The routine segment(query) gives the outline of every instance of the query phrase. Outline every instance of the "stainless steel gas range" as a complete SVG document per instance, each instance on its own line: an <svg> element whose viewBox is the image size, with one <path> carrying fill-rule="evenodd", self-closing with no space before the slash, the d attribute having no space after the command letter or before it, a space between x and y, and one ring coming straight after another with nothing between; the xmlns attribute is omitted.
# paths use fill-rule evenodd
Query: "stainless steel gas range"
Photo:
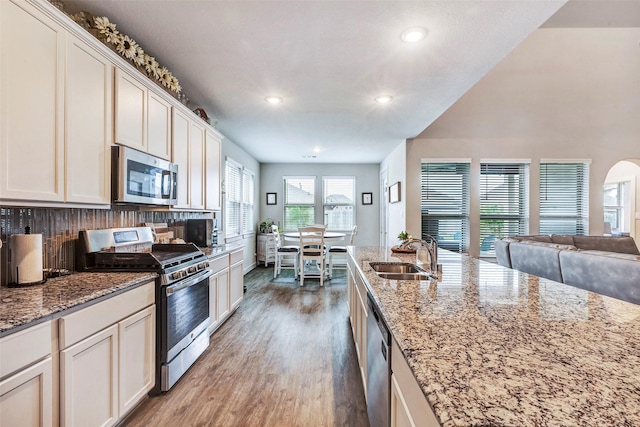
<svg viewBox="0 0 640 427"><path fill-rule="evenodd" d="M156 394L169 390L204 351L208 348L209 340L207 329L210 323L209 312L209 278L212 273L208 268L209 264L206 255L194 244L153 244L153 236L150 227L132 227L81 231L77 248L77 261L79 270L90 271L157 271L156 290L157 316L156 321L156 384L151 393Z"/></svg>

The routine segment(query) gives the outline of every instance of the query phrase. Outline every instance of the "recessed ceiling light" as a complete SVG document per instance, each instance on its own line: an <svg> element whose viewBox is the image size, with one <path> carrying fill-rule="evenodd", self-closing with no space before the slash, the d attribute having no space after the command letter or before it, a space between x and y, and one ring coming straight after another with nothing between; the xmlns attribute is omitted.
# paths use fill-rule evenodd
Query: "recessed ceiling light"
<svg viewBox="0 0 640 427"><path fill-rule="evenodd" d="M271 104L278 104L283 102L283 100L281 97L275 96L269 96L265 98L265 101Z"/></svg>
<svg viewBox="0 0 640 427"><path fill-rule="evenodd" d="M392 96L388 95L382 95L375 98L375 101L382 104L390 102L393 98Z"/></svg>
<svg viewBox="0 0 640 427"><path fill-rule="evenodd" d="M421 40L426 37L427 31L423 28L415 27L417 28L411 28L405 31L401 34L401 38L404 42L411 43Z"/></svg>

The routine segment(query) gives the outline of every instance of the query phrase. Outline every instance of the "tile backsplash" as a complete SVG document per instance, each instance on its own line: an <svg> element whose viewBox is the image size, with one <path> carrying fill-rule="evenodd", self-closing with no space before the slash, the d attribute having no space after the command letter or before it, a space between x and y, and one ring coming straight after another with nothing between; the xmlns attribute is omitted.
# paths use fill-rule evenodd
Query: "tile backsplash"
<svg viewBox="0 0 640 427"><path fill-rule="evenodd" d="M43 237L43 268L75 270L75 247L79 230L139 226L147 222L160 222L167 223L170 230L174 231L175 237L183 238L184 224L185 219L200 218L211 218L213 213L189 212L177 212L142 210L135 207L124 207L114 206L111 210L93 209L41 208L24 208L0 207L0 238L3 244L0 250L0 284L4 285L8 284L10 239L10 235L24 233L26 226L30 226L32 234L41 233Z"/></svg>

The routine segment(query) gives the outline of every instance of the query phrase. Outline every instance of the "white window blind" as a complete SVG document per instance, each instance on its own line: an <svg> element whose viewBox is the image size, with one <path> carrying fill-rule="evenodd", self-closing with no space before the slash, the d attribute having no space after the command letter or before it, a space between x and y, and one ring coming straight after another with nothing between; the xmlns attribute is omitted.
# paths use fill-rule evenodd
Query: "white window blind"
<svg viewBox="0 0 640 427"><path fill-rule="evenodd" d="M227 158L225 165L225 233L226 237L236 236L240 235L241 219L241 184L242 166Z"/></svg>
<svg viewBox="0 0 640 427"><path fill-rule="evenodd" d="M589 209L589 163L540 163L540 234L555 234L588 235Z"/></svg>
<svg viewBox="0 0 640 427"><path fill-rule="evenodd" d="M306 226L315 223L315 177L283 177L284 185L284 217L283 226L285 230L296 230L300 227Z"/></svg>
<svg viewBox="0 0 640 427"><path fill-rule="evenodd" d="M351 230L355 222L355 177L323 177L323 200L324 222L328 229L337 230Z"/></svg>
<svg viewBox="0 0 640 427"><path fill-rule="evenodd" d="M468 252L469 206L469 163L422 163L421 172L421 198L422 238L427 234L436 238L440 247L458 252Z"/></svg>
<svg viewBox="0 0 640 427"><path fill-rule="evenodd" d="M480 256L495 256L494 242L496 238L512 235L528 234L528 215L529 189L528 177L529 165L521 163L481 163L480 195Z"/></svg>
<svg viewBox="0 0 640 427"><path fill-rule="evenodd" d="M246 169L243 169L242 174L242 229L243 233L251 233L255 232L254 225L254 174Z"/></svg>

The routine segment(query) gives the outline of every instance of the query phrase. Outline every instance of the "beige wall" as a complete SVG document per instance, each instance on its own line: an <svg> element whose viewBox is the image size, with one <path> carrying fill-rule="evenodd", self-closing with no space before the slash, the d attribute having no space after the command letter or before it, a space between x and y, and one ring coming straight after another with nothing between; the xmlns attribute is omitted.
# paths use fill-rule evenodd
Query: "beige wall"
<svg viewBox="0 0 640 427"><path fill-rule="evenodd" d="M540 159L590 159L590 234L603 234L602 186L610 168L620 160L640 157L640 56L639 52L640 28L618 28L608 29L578 28L566 29L544 28L536 31L420 135L407 143L406 158L407 203L406 208L406 223L409 233L418 233L420 229L420 189L418 184L421 158L471 158L471 237L474 244L470 249L472 256L479 253L478 232L479 217L478 196L479 165L482 159L531 159L530 233L538 231L537 198Z"/></svg>

